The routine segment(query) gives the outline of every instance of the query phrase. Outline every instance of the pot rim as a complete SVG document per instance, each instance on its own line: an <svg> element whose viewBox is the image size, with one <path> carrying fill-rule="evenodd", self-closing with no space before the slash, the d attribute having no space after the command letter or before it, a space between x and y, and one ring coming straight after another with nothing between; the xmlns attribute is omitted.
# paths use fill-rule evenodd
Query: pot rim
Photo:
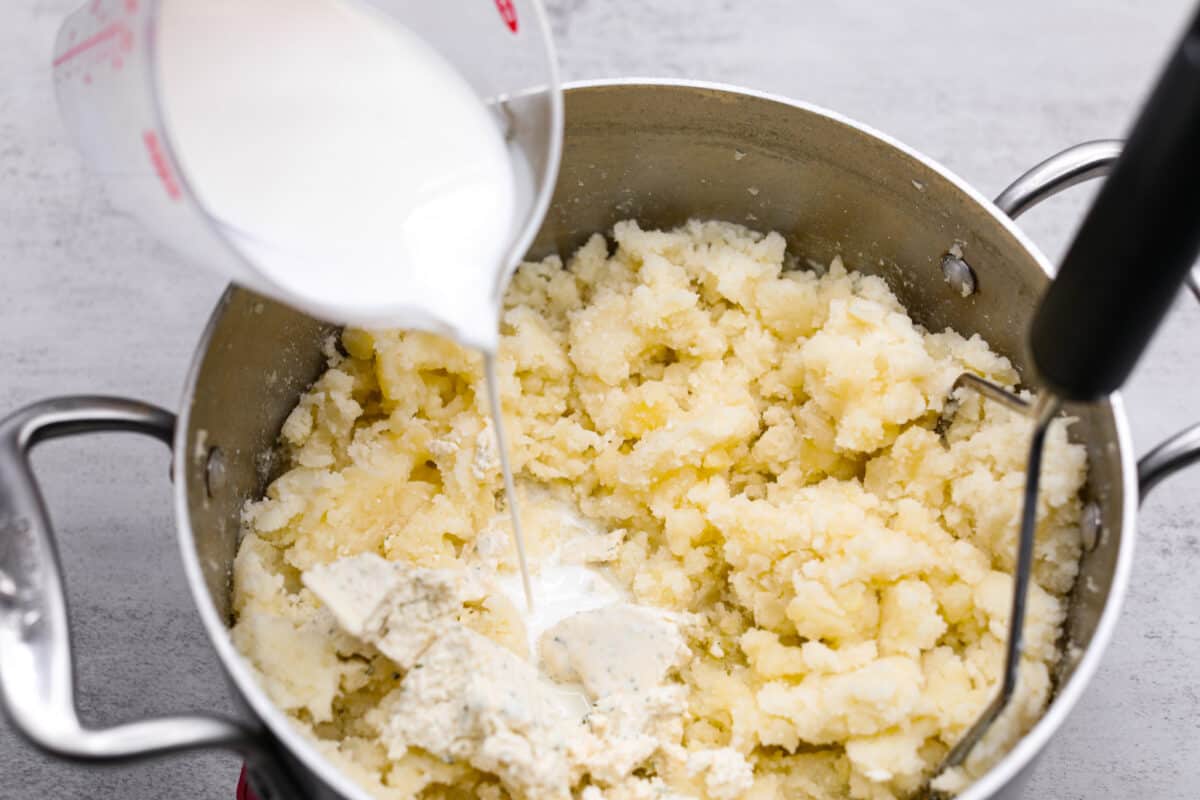
<svg viewBox="0 0 1200 800"><path fill-rule="evenodd" d="M959 800L982 800L995 794L1031 764L1071 712L1095 674L1113 634L1128 587L1132 565L1138 493L1136 468L1129 426L1119 392L1106 398L1113 415L1121 468L1122 511L1121 534L1117 560L1105 606L1094 633L1070 680L1059 688L1045 714L995 766L958 796ZM188 482L181 477L174 482L175 515L183 564L190 592L210 640L228 674L244 701L288 751L333 790L352 800L371 800L370 796L321 753L310 738L293 725L289 717L271 701L236 648L210 596L198 558L188 507ZM628 87L688 88L767 100L831 119L872 137L930 168L982 207L1020 243L1049 278L1054 272L1048 260L1015 222L978 191L946 167L879 130L821 106L731 84L696 80L630 77L614 79L593 79L563 83L563 92ZM175 476L187 475L191 407L201 367L209 344L235 287L231 285L219 300L197 344L185 383L173 448L173 467Z"/></svg>

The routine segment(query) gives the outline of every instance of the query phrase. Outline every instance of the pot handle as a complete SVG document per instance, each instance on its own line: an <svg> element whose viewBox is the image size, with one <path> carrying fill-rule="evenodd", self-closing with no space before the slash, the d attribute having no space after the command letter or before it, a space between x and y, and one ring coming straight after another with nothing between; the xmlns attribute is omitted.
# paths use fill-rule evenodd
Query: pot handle
<svg viewBox="0 0 1200 800"><path fill-rule="evenodd" d="M1069 188L1089 180L1107 176L1121 153L1123 140L1095 140L1070 147L1050 157L1022 174L1000 193L993 202L1002 211L1014 220L1029 209ZM1189 290L1200 302L1200 272L1194 267L1186 281Z"/></svg>
<svg viewBox="0 0 1200 800"><path fill-rule="evenodd" d="M1095 140L1067 148L1038 164L1017 178L995 198L994 204L1011 218L1015 219L1034 206L1066 189L1088 180L1107 176L1120 154L1123 146L1122 140ZM1151 490L1166 478L1200 459L1200 424L1196 424L1166 439L1141 458L1137 464L1140 501L1144 501ZM1200 277L1194 267L1185 283L1193 295L1200 302Z"/></svg>
<svg viewBox="0 0 1200 800"><path fill-rule="evenodd" d="M1011 218L1015 219L1031 208L1068 188L1092 179L1106 176L1120 155L1123 145L1122 140L1095 140L1070 147L1041 162L1017 178L995 198L994 204Z"/></svg>
<svg viewBox="0 0 1200 800"><path fill-rule="evenodd" d="M149 435L171 446L175 424L174 414L135 400L97 396L51 398L28 406L0 421L0 698L16 730L41 748L57 756L84 761L118 761L159 755L192 748L225 747L246 753L258 751L258 733L244 723L204 714L148 719L100 729L86 728L77 717L74 692L74 673L67 608L51 522L27 456L34 445L50 439L94 432L126 431Z"/></svg>

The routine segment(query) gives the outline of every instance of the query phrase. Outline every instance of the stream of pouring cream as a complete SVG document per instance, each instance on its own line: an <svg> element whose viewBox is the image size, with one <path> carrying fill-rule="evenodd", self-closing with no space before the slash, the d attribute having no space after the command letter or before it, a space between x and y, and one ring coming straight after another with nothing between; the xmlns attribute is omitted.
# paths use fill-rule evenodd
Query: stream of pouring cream
<svg viewBox="0 0 1200 800"><path fill-rule="evenodd" d="M533 613L535 605L517 499L510 461L506 434L502 417L498 383L495 366L495 353L484 352L484 362L491 415L502 471L506 499L512 524L513 540L519 563L524 593L529 612Z"/></svg>

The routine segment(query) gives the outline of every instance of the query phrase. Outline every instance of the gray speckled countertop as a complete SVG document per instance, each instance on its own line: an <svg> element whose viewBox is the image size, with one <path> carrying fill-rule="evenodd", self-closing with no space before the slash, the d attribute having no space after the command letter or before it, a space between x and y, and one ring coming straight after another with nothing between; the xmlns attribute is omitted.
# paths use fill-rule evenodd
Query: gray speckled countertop
<svg viewBox="0 0 1200 800"><path fill-rule="evenodd" d="M1183 0L1022 0L965 3L946 0L820 3L780 0L549 0L566 77L675 76L740 84L822 104L877 127L937 159L990 195L1046 154L1083 139L1119 136L1192 4ZM112 212L68 142L55 110L48 69L50 43L59 20L80 0L4 0L0 16L0 413L46 395L76 392L123 393L175 407L194 344L223 281L185 266L131 221ZM57 523L74 616L82 712L88 721L114 721L174 710L229 707L225 687L185 588L175 542L163 447L132 436L63 441L42 448L35 459ZM1094 682L1039 766L1028 796L1055 798L1137 797L1186 799L1200 795L1200 672L1200 470L1173 479L1154 494L1142 513L1133 583L1117 633ZM91 798L146 800L233 797L238 762L224 754L187 754L156 763L101 769L64 765L33 752L0 723L0 800ZM1138 451L1200 416L1200 309L1182 298L1126 394ZM1053 259L1059 255L1090 193L1078 190L1030 213L1021 223Z"/></svg>

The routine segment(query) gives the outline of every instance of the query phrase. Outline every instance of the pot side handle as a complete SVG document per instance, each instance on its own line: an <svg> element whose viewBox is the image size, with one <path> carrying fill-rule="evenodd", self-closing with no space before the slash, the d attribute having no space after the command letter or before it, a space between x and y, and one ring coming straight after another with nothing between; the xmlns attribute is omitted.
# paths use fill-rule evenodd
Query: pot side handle
<svg viewBox="0 0 1200 800"><path fill-rule="evenodd" d="M74 691L74 671L64 587L50 519L28 459L30 449L41 441L85 433L123 431L145 434L171 445L175 424L174 415L158 407L133 400L98 396L77 396L48 399L23 408L0 421L0 699L16 730L42 749L60 757L91 762L127 760L201 747L226 747L248 754L257 750L258 733L243 723L203 714L148 719L99 729L84 727L77 715Z"/></svg>
<svg viewBox="0 0 1200 800"><path fill-rule="evenodd" d="M1064 190L1092 179L1106 176L1120 155L1124 143L1120 140L1096 140L1082 143L1066 149L1037 164L1016 179L995 198L994 205L1014 220L1028 210Z"/></svg>
<svg viewBox="0 0 1200 800"><path fill-rule="evenodd" d="M1122 140L1095 140L1070 147L1041 162L1017 178L995 198L994 204L1011 218L1015 219L1031 208L1068 188L1092 179L1107 176L1120 155L1123 145ZM1144 501L1151 490L1163 480L1178 471L1200 460L1200 424L1196 424L1166 439L1141 458L1138 463L1139 500ZM1194 267L1185 283L1195 298L1200 302L1200 277Z"/></svg>

